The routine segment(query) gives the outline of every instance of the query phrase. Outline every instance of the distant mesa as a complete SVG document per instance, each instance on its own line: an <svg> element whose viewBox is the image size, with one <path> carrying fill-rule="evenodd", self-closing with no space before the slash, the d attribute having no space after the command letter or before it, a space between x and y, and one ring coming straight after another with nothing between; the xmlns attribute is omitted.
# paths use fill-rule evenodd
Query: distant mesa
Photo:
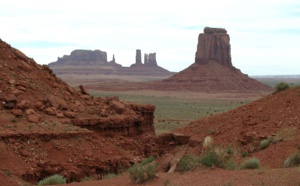
<svg viewBox="0 0 300 186"><path fill-rule="evenodd" d="M115 55L113 55L112 61L108 61L106 52L99 50L73 50L70 55L65 55L62 57L58 57L56 62L49 63L49 67L53 70L55 74L59 75L72 74L93 74L116 75L129 75L158 76L169 77L174 74L163 68L157 65L156 57L156 53L144 54L144 63L142 63L142 54L140 49L136 49L136 54L135 63L128 67L124 67L116 62Z"/></svg>
<svg viewBox="0 0 300 186"><path fill-rule="evenodd" d="M65 66L69 65L74 66L87 65L96 66L94 65L99 65L116 66L121 67L121 65L116 63L115 60L114 55L112 61L108 62L107 57L107 53L103 51L99 50L93 50L95 51L89 50L73 50L70 55L64 55L62 58L58 57L57 61L49 64L50 68L52 66L58 65Z"/></svg>

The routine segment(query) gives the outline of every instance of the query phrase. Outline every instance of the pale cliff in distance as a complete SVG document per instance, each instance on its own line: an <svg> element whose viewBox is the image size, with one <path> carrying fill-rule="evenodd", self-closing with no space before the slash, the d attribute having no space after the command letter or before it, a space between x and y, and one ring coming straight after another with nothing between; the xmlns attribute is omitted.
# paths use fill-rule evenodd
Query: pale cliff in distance
<svg viewBox="0 0 300 186"><path fill-rule="evenodd" d="M62 57L58 57L57 61L53 62L48 65L57 75L76 74L93 74L112 75L145 76L170 76L175 74L159 66L158 65L156 59L156 53L145 54L144 63L142 63L141 50L137 49L136 52L136 62L129 67L124 67L116 62L115 55L111 61L108 61L106 52L99 50L76 50L72 51L70 55L65 55Z"/></svg>

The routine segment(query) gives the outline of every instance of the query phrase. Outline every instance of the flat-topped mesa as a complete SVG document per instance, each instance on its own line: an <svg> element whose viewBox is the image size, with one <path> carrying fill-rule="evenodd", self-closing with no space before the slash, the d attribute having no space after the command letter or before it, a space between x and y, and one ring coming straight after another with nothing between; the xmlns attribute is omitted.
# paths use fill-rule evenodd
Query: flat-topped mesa
<svg viewBox="0 0 300 186"><path fill-rule="evenodd" d="M197 50L195 58L195 63L204 64L205 64L212 60L222 65L232 68L231 55L230 37L227 33L226 29L222 28L215 28L205 27L204 29L204 33L199 34L198 41Z"/></svg>
<svg viewBox="0 0 300 186"><path fill-rule="evenodd" d="M107 53L103 51L99 50L93 50L95 51L89 50L73 50L70 55L65 55L61 58L58 58L57 62L72 61L100 61L107 62Z"/></svg>

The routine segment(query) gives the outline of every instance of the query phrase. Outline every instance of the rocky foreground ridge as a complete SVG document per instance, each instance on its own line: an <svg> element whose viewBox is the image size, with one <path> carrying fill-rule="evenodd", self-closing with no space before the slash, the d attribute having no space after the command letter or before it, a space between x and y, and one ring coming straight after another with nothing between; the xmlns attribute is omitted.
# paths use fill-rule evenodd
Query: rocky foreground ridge
<svg viewBox="0 0 300 186"><path fill-rule="evenodd" d="M117 97L109 98L96 98L88 94L83 85L76 89L69 86L54 74L51 69L46 66L38 65L33 59L29 58L20 51L0 40L0 102L0 158L0 172L8 172L12 175L29 182L34 183L47 176L54 174L64 175L70 181L78 181L87 176L100 178L104 174L111 172L117 172L127 168L132 164L146 157L159 154L154 130L153 121L155 107L151 105L141 105L122 102ZM102 53L96 50L97 55ZM69 57L63 57L62 61ZM77 54L82 53L77 50Z"/></svg>

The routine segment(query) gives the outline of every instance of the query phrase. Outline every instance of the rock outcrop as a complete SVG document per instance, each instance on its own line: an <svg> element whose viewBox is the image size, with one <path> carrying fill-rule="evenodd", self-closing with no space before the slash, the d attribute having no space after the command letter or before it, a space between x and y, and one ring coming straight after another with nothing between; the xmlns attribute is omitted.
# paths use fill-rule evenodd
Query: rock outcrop
<svg viewBox="0 0 300 186"><path fill-rule="evenodd" d="M233 67L231 61L231 47L229 42L230 38L225 29L219 28L211 28L207 27L204 29L204 33L199 34L198 41L197 50L195 58L195 63L203 64L207 63L212 60L215 61L220 64L228 67L231 68Z"/></svg>
<svg viewBox="0 0 300 186"><path fill-rule="evenodd" d="M158 155L158 149L153 122L155 106L151 105L142 105L123 102L118 97L108 98L92 97L82 85L76 89L69 86L54 74L52 70L45 65L38 65L33 59L29 58L21 52L0 40L0 129L0 145L2 149L0 153L0 171L8 170L13 175L35 184L41 179L52 174L62 174L70 181L77 181L87 176L100 176L109 172L117 172L135 162L149 156ZM78 56L77 60L91 60L102 59L97 51L94 57L87 56L80 51L75 51L71 56Z"/></svg>
<svg viewBox="0 0 300 186"><path fill-rule="evenodd" d="M157 66L156 55L156 53L149 53L147 60L146 62L145 60L145 65L148 66L153 67Z"/></svg>
<svg viewBox="0 0 300 186"><path fill-rule="evenodd" d="M155 87L161 87L158 89L173 90L185 90L205 92L242 92L265 91L270 91L273 89L253 79L244 74L232 65L231 56L230 38L225 29L221 28L212 28L206 27L204 29L204 33L200 33L198 39L197 49L195 57L195 62L187 68L160 83L156 83Z"/></svg>
<svg viewBox="0 0 300 186"><path fill-rule="evenodd" d="M138 49L136 51L136 59L135 64L137 65L141 65L142 63L141 55L141 51L142 50Z"/></svg>

